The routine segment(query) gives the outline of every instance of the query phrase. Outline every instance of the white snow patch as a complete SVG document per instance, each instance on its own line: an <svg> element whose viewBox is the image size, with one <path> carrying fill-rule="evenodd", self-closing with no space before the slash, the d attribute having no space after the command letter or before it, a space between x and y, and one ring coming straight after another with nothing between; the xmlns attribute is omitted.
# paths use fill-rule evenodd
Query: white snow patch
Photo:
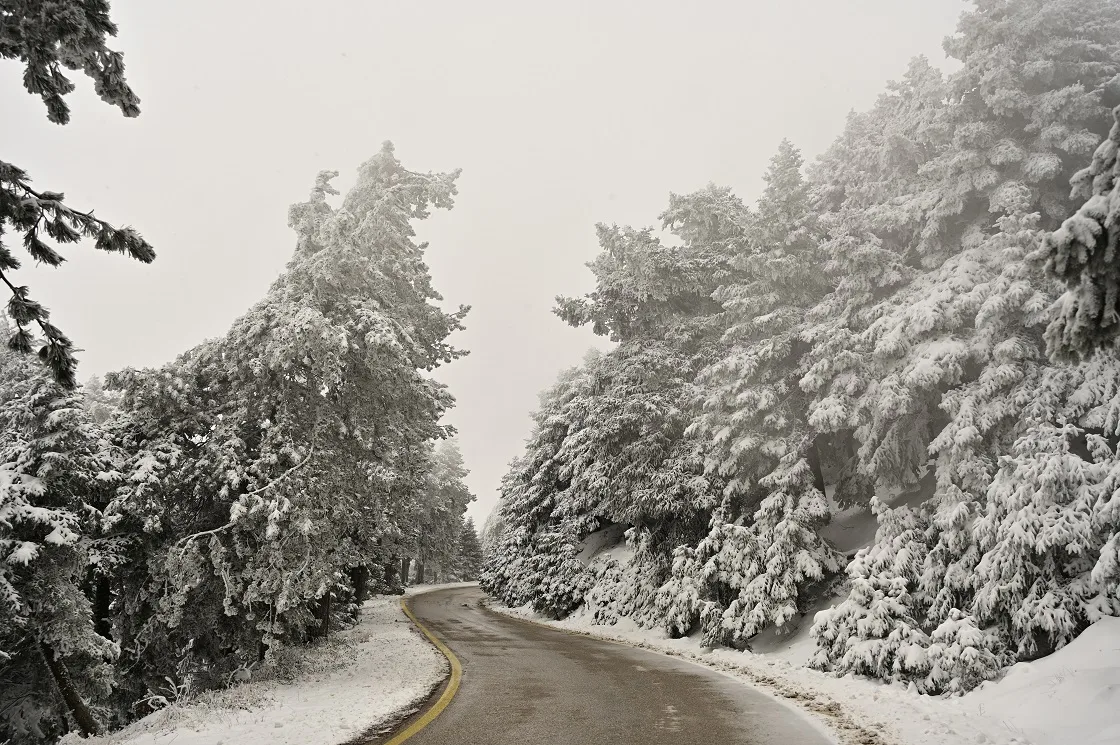
<svg viewBox="0 0 1120 745"><path fill-rule="evenodd" d="M835 484L828 484L825 490L832 516L828 525L824 526L819 532L834 548L849 557L854 556L859 549L872 546L878 526L875 516L867 505L841 509L834 499ZM926 469L918 482L904 489L898 488L878 492L879 498L892 508L907 506L916 508L932 496L936 486L933 469Z"/></svg>
<svg viewBox="0 0 1120 745"><path fill-rule="evenodd" d="M872 545L878 527L876 518L869 508L861 506L851 508L833 513L831 521L819 531L819 535L827 541L836 549L847 556L853 556L859 549Z"/></svg>
<svg viewBox="0 0 1120 745"><path fill-rule="evenodd" d="M1099 620L1063 649L1033 662L1015 664L999 682L984 684L974 692L945 703L963 715L978 717L998 724L997 728L1019 737L1020 742L1036 745L1115 745L1120 742L1120 618L1110 617Z"/></svg>
<svg viewBox="0 0 1120 745"><path fill-rule="evenodd" d="M446 660L412 626L400 608L400 596L380 596L365 602L359 625L337 634L331 644L304 649L307 660L299 679L291 683L266 680L202 694L196 700L162 709L114 733L86 740L71 733L59 745L311 745L332 745L343 743L417 705L446 674Z"/></svg>
<svg viewBox="0 0 1120 745"><path fill-rule="evenodd" d="M576 558L586 566L606 549L613 548L620 544L624 545L624 534L629 526L622 524L613 524L587 535L580 544L581 551Z"/></svg>

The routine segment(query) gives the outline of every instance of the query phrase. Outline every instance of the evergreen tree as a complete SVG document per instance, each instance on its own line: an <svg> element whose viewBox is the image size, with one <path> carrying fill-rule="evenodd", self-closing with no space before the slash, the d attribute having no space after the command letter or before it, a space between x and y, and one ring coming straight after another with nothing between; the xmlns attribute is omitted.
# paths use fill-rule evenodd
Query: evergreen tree
<svg viewBox="0 0 1120 745"><path fill-rule="evenodd" d="M977 566L982 554L973 525L984 509L999 460L1033 425L1061 420L1081 374L1045 364L1041 332L1054 291L1031 260L1043 231L1069 208L1062 184L1069 176L1072 159L1094 147L1101 134L1096 118L1113 91L1120 57L1115 41L1120 15L1114 5L1090 0L1009 3L980 1L945 46L963 65L948 81L944 120L950 137L935 137L932 155L919 169L918 229L909 240L913 277L869 311L870 321L854 344L839 334L804 382L810 390L832 390L815 408L811 421L827 430L851 431L860 444L858 470L885 487L921 473L930 455L935 456L936 496L925 508L930 518L922 578L912 597L912 614L927 631L951 620L954 611L971 609L978 586Z"/></svg>
<svg viewBox="0 0 1120 745"><path fill-rule="evenodd" d="M799 153L788 141L782 143L765 176L767 186L747 227L747 247L733 259L737 282L723 286L713 296L722 303L728 328L721 341L729 350L701 376L710 390L695 428L711 437L717 449L707 464L708 471L728 479L725 494L732 499L730 521L752 515L749 538L729 552L721 547L713 556L721 580L733 590L736 597L726 608L722 625L735 643L750 637L768 625L784 626L799 615L800 597L806 586L839 569L838 557L816 534L829 517L815 436L805 421L807 401L797 383L805 347L800 336L804 313L828 291L828 280L818 272L819 236Z"/></svg>
<svg viewBox="0 0 1120 745"><path fill-rule="evenodd" d="M1100 478L1092 487L1089 495L1094 539L1100 546L1088 578L1085 594L1089 599L1085 612L1089 622L1094 622L1103 616L1120 616L1120 460L1116 451L1115 427L1107 439L1098 435L1087 436L1087 443L1100 472ZM1114 373L1111 389L1115 390L1116 365L1112 365ZM1113 395L1112 406L1116 405L1117 398Z"/></svg>
<svg viewBox="0 0 1120 745"><path fill-rule="evenodd" d="M927 654L930 666L928 677L928 689L932 692L965 693L983 682L998 678L1002 661L994 650L998 646L992 634L979 628L974 618L954 608L931 635L931 641Z"/></svg>
<svg viewBox="0 0 1120 745"><path fill-rule="evenodd" d="M1093 524L1091 463L1070 452L1070 442L1082 434L1075 428L1044 425L1031 430L1019 440L1011 454L1005 456L989 490L985 513L977 519L974 531L983 554L977 566L975 609L980 622L1000 629L1006 644L1023 660L1063 647L1087 625L1090 590L1085 580L1100 546Z"/></svg>
<svg viewBox="0 0 1120 745"><path fill-rule="evenodd" d="M478 579L483 564L483 550L472 518L468 517L463 521L458 543L458 559L456 572L460 580L471 581Z"/></svg>
<svg viewBox="0 0 1120 745"><path fill-rule="evenodd" d="M644 615L656 601L655 589L671 572L667 554L677 545L698 540L716 502L721 480L704 475L705 442L686 435L698 390L694 379L718 348L720 307L711 297L730 270L731 259L742 237L746 208L728 189L709 186L691 195L670 195L670 205L661 216L662 225L677 240L666 245L648 229L598 225L601 254L589 265L596 278L596 289L583 299L558 298L556 314L572 325L590 324L595 332L621 343L607 354L590 356L579 369L568 372L542 402L535 432L527 445L527 457L515 464L504 484L499 516L505 532L488 556L482 585L515 606L531 601L542 611L563 616L584 601L582 590L596 580L576 557L580 542L592 531L614 524L632 525L642 549L634 558L646 563L627 576L641 577L642 593L631 594L629 584L600 585L594 603L605 608L624 606Z"/></svg>
<svg viewBox="0 0 1120 745"><path fill-rule="evenodd" d="M567 615L581 603L587 579L582 564L576 559L578 541L594 527L594 518L587 516L566 521L558 509L571 485L571 470L559 454L570 427L563 408L577 395L584 380L584 368L578 367L562 372L557 382L540 396L540 408L533 414L534 430L526 443L525 454L513 462L502 480L498 513L503 526L502 532L488 553L480 580L482 588L513 608L530 603L537 611L557 617ZM597 355L589 353L586 364L593 364Z"/></svg>
<svg viewBox="0 0 1120 745"><path fill-rule="evenodd" d="M490 553L499 540L505 528L504 518L501 516L500 503L490 513L487 517L479 534L480 542L484 556Z"/></svg>
<svg viewBox="0 0 1120 745"><path fill-rule="evenodd" d="M1116 438L1120 436L1120 364L1097 349L1112 345L1115 296L1109 268L1115 241L1117 130L1067 192L1065 184L1105 134L1104 114L1120 102L1120 7L1108 0L976 0L945 47L961 66L946 79L921 58L864 114L852 114L842 135L804 178L799 154L785 142L767 172L767 189L753 213L715 186L672 201L662 220L680 244L665 244L650 231L599 227L604 253L592 263L597 289L584 300L559 299L558 314L616 340L620 347L580 368L554 391L526 452L505 481L499 521L504 529L486 565L505 601L563 613L583 602L597 619L612 622L624 614L679 636L700 629L706 644L743 645L767 624L786 629L805 607L805 593L840 567L839 556L819 537L830 508L869 505L880 523L876 541L849 564L847 596L816 621L817 667L912 683L923 693L962 692L996 675L1001 665L1059 647L1102 615L1116 615L1120 568ZM580 562L582 541L592 530L622 521L635 554L629 561ZM931 484L934 493L914 508L888 509L892 495Z"/></svg>
<svg viewBox="0 0 1120 745"><path fill-rule="evenodd" d="M1055 316L1046 331L1047 347L1051 355L1064 359L1088 356L1099 348L1111 346L1117 334L1117 323L1120 319L1120 286L1117 257L1120 245L1120 105L1112 111L1115 121L1109 137L1098 147L1090 165L1072 178L1073 197L1086 200L1075 214L1066 219L1058 230L1045 236L1040 253L1048 273L1065 284L1066 290L1055 304Z"/></svg>
<svg viewBox="0 0 1120 745"><path fill-rule="evenodd" d="M879 523L873 547L861 549L846 568L851 588L841 603L816 615L812 633L819 647L810 664L817 669L834 671L838 675L853 673L867 675L885 680L914 680L921 690L928 690L930 665L927 652L930 642L921 625L913 594L918 587L921 570L927 549L925 543L928 524L922 514L906 507L892 509L876 497L870 504Z"/></svg>
<svg viewBox="0 0 1120 745"><path fill-rule="evenodd" d="M97 504L108 480L101 442L75 394L65 391L22 356L0 351L0 617L0 737L13 742L46 742L67 731L73 721L84 735L96 734L105 726L108 713L94 705L107 702L113 678L111 664L119 651L115 644L95 631L93 607L83 590L91 565L98 561L92 536L96 533Z"/></svg>
<svg viewBox="0 0 1120 745"><path fill-rule="evenodd" d="M705 646L715 646L725 637L722 628L722 610L720 590L716 575L716 564L710 560L715 551L737 545L730 537L749 540L749 534L740 526L727 524L723 519L726 509L721 507L713 516L708 534L701 539L696 547L681 545L674 549L670 575L658 590L656 605L662 624L669 635L674 638L686 635L699 627Z"/></svg>
<svg viewBox="0 0 1120 745"><path fill-rule="evenodd" d="M334 173L321 173L309 201L292 207L289 221L299 237L295 255L267 295L222 338L201 344L161 370L127 370L110 377L110 386L122 392L121 444L131 454L126 483L111 508L119 530L141 541L146 571L126 571L117 578L120 596L129 598L118 632L136 666L130 684L194 675L199 686L216 682L231 669L276 645L326 634L339 619L337 600L355 588L348 577L380 572L402 550L406 531L418 513L429 475L431 442L450 433L438 421L453 399L427 372L461 354L446 341L467 310L444 314L423 259L424 245L415 243L411 221L426 217L430 207L451 208L456 174L420 174L403 169L388 142L359 172L357 183L336 209L327 202Z"/></svg>
<svg viewBox="0 0 1120 745"><path fill-rule="evenodd" d="M0 9L0 17L8 21L0 25L0 58L21 60L24 64L23 84L29 93L40 96L47 108L49 120L58 124L69 122L70 111L64 97L76 88L62 68L83 72L94 82L96 92L105 102L118 107L126 117L139 116L139 99L124 79L123 55L106 47L106 37L116 36L117 28L109 16L109 3L104 0L55 0L50 7L39 9L17 0L6 2Z"/></svg>
<svg viewBox="0 0 1120 745"><path fill-rule="evenodd" d="M949 138L945 81L924 59L914 59L902 81L888 84L888 90L869 112L851 115L843 134L811 169L815 209L820 211L823 265L834 286L809 312L803 335L809 342L800 387L810 395L808 424L823 434L824 455L838 471L834 500L842 506L866 504L875 486L912 486L925 464L932 417L910 403L910 415L885 428L877 420L877 407L882 397L878 382L883 378L877 339L869 329L893 307L887 301L919 275L917 256L923 238L923 215L936 198L936 184L924 167L946 148ZM895 416L908 413L892 407ZM899 402L899 396L890 396L888 402Z"/></svg>
<svg viewBox="0 0 1120 745"><path fill-rule="evenodd" d="M417 515L410 523L416 535L414 559L417 567L417 582L438 581L439 573L453 570L458 543L463 530L463 516L468 504L474 498L462 481L468 473L455 440L447 440L440 443L433 449L427 483L417 505Z"/></svg>
<svg viewBox="0 0 1120 745"><path fill-rule="evenodd" d="M962 68L950 78L950 99L953 103L953 145L933 165L941 184L941 197L930 218L935 221L950 218L964 225L987 212L1008 214L1019 203L1041 210L1044 228L1054 225L1069 213L1066 185L1074 172L1077 159L1087 157L1102 139L1103 116L1120 101L1120 18L1111 0L974 0L975 9L962 16L957 34L945 41L946 53L962 62ZM931 248L926 262L942 252Z"/></svg>

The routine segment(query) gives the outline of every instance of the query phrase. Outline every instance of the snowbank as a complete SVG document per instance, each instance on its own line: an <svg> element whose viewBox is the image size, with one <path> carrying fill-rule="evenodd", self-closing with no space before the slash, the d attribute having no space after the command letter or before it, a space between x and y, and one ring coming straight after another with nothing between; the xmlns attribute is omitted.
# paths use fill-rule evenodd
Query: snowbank
<svg viewBox="0 0 1120 745"><path fill-rule="evenodd" d="M423 701L446 674L446 660L414 629L400 608L398 596L380 596L366 602L359 625L336 635L331 643L301 650L298 679L289 683L266 679L220 691L207 692L189 703L173 705L150 715L121 730L98 738L83 739L70 734L61 745L183 745L336 745L394 720Z"/></svg>
<svg viewBox="0 0 1120 745"><path fill-rule="evenodd" d="M581 609L563 621L548 621L527 608L509 609L494 604L495 610L565 629L635 644L714 667L807 710L833 732L838 742L848 745L1113 745L1120 743L1120 618L1103 619L1062 650L1037 662L1015 664L1001 681L988 683L961 698L924 697L901 686L850 677L836 678L803 666L815 646L808 634L812 613L802 628L791 636L760 639L755 653L701 648L698 638L670 639L660 630L641 629L628 618L613 626L594 625Z"/></svg>
<svg viewBox="0 0 1120 745"><path fill-rule="evenodd" d="M962 698L946 702L953 709L964 715L978 717L998 724L1030 745L1115 745L1120 742L1120 618L1104 618L1093 625L1067 646L1053 654L1030 663L1020 663L1012 666L1000 681L986 684Z"/></svg>

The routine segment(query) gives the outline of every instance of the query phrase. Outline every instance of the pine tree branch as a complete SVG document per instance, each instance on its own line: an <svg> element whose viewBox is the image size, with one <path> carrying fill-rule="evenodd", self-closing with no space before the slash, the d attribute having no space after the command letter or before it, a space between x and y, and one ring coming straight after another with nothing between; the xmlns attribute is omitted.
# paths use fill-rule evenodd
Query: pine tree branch
<svg viewBox="0 0 1120 745"><path fill-rule="evenodd" d="M72 353L72 342L58 328L47 322L49 311L39 305L39 311L35 313L33 319L41 329L46 340L45 345L42 349L46 350L46 354L40 353L58 384L65 389L70 390L76 386L75 371L77 362ZM19 330L13 340L8 340L8 348L25 353L30 352L29 343L25 335L26 324L18 318L13 318ZM26 286L22 294L0 269L0 279L9 289L13 297L26 301Z"/></svg>
<svg viewBox="0 0 1120 745"><path fill-rule="evenodd" d="M36 261L56 267L66 260L57 250L39 237L42 231L57 244L75 243L83 238L92 239L97 250L125 254L144 263L153 261L156 253L143 237L130 227L117 228L93 215L93 211L82 212L65 205L63 193L48 191L39 192L30 187L28 173L9 163L0 160L0 236L9 225L23 234L23 246ZM49 310L28 297L28 287L16 287L3 272L18 270L20 263L8 248L0 244L0 277L14 295L8 305L8 312L18 326L18 332L6 342L11 350L26 354L34 351L33 340L26 329L35 320L47 340L39 350L39 356L50 369L56 381L65 389L74 389L77 362L71 340L49 320Z"/></svg>
<svg viewBox="0 0 1120 745"><path fill-rule="evenodd" d="M257 495L273 487L309 462L314 454L315 447L313 444L304 460L297 464L263 486L239 496L240 499ZM237 519L229 522L216 528L189 535L182 538L174 544L172 548L178 548L181 544L185 552L186 545L198 538L219 533L236 525Z"/></svg>

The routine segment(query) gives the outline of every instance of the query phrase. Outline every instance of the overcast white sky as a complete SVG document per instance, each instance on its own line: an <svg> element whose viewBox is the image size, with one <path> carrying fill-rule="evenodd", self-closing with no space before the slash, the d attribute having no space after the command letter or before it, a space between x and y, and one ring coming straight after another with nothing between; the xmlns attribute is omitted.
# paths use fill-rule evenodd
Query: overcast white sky
<svg viewBox="0 0 1120 745"><path fill-rule="evenodd" d="M439 373L460 401L452 415L478 500L470 512L480 524L495 503L499 478L526 438L537 393L601 339L564 325L550 313L554 295L588 292L593 284L584 264L597 253L593 227L598 221L652 225L671 192L689 192L710 181L733 186L745 200L756 199L767 160L787 136L812 159L839 133L849 109L865 109L917 53L942 63L941 43L966 5L960 0L811 0L716 2L541 2L477 0L471 2L112 0L112 12L122 32L112 46L124 51L129 80L142 99L142 116L130 121L96 99L86 79L77 80L72 123L62 128L48 123L41 102L21 89L19 63L0 61L0 141L3 157L30 171L38 187L66 192L70 204L140 229L160 255L151 267L90 251L71 251L60 270L32 269L16 273L53 312L55 321L83 347L81 378L128 366L158 366L207 337L217 336L263 294L290 257L295 239L286 225L287 206L306 197L318 170L339 169L348 185L355 167L391 138L405 167L415 170L463 169L457 206L419 226L437 286L449 303L474 306L456 343L472 354Z"/></svg>

